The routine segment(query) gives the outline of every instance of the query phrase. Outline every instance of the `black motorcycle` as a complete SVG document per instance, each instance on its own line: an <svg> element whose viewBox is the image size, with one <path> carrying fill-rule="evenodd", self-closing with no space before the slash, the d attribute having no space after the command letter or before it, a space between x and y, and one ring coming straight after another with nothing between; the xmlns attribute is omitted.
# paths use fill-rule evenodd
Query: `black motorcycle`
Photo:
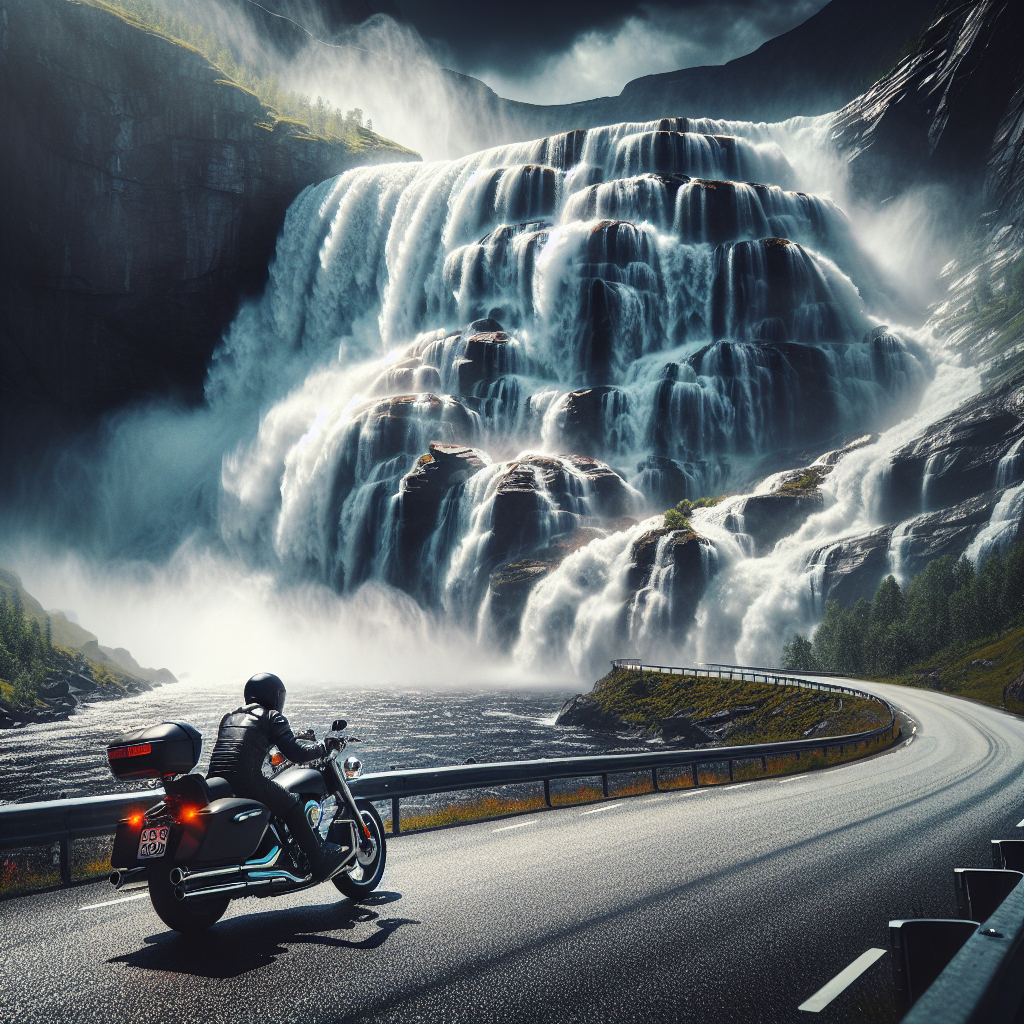
<svg viewBox="0 0 1024 1024"><path fill-rule="evenodd" d="M272 897L314 886L307 858L282 822L261 802L234 796L226 779L191 774L201 753L202 736L189 724L175 721L125 734L107 746L110 771L119 779L162 779L165 798L147 810L134 811L117 826L111 861L111 883L119 890L147 887L155 911L167 926L182 933L195 933L212 926L224 913L231 899L247 896ZM283 767L274 776L275 782L301 797L310 825L348 853L345 861L331 880L340 892L355 900L366 896L379 885L385 866L386 844L382 819L369 801L355 799L346 781L362 770L358 758L350 757L339 767L339 754L350 740L338 735L348 724L340 718L332 724L332 738L337 741L327 758L301 766L287 766L280 754L271 757L271 764Z"/></svg>

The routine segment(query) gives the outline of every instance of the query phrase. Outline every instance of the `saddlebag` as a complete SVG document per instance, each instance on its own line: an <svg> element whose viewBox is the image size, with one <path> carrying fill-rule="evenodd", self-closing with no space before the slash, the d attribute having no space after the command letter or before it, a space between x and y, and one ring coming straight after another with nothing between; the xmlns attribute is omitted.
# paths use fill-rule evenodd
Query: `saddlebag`
<svg viewBox="0 0 1024 1024"><path fill-rule="evenodd" d="M177 844L174 857L175 861L202 864L242 862L249 858L257 849L269 822L270 812L266 806L256 801L242 798L215 799L207 806L197 811L193 818L183 823L183 833Z"/></svg>
<svg viewBox="0 0 1024 1024"><path fill-rule="evenodd" d="M156 863L236 863L248 859L258 847L266 829L270 814L269 810L259 802L238 798L222 798L213 801L204 807L187 807L177 820L166 814L150 820L144 819L141 811L121 821L117 827L111 861L113 867L125 869Z"/></svg>

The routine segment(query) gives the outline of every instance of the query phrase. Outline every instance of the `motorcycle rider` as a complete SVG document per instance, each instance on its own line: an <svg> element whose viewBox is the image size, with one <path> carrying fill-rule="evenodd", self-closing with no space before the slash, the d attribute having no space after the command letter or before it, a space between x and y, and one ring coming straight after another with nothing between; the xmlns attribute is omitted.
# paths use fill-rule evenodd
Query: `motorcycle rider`
<svg viewBox="0 0 1024 1024"><path fill-rule="evenodd" d="M262 768L269 749L274 744L288 760L300 764L326 756L328 747L325 743L296 738L286 717L282 714L286 693L282 679L271 673L259 673L249 678L244 689L244 706L224 716L220 724L217 741L212 754L208 776L225 778L236 795L259 801L269 807L272 813L283 821L308 859L314 879L319 882L331 877L345 861L345 851L335 844L323 841L308 821L300 797L263 775Z"/></svg>

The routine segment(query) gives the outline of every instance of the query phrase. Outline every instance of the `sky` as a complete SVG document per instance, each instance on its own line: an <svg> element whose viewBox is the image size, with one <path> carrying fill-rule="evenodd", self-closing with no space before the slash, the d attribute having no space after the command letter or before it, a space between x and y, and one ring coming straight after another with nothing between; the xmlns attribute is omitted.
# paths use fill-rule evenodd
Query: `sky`
<svg viewBox="0 0 1024 1024"><path fill-rule="evenodd" d="M397 8L432 46L439 61L450 68L480 78L504 97L538 103L561 103L617 94L627 82L642 75L724 62L754 50L765 41L799 25L823 6L826 0L677 0L657 3L613 2L606 0L553 3L548 0L521 0L513 4L482 3L478 0L397 0Z"/></svg>

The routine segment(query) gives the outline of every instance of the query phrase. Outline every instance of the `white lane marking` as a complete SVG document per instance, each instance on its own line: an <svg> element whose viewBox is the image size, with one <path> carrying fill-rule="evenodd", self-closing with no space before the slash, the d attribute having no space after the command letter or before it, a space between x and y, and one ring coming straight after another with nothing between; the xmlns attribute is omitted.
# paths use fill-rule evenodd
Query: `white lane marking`
<svg viewBox="0 0 1024 1024"><path fill-rule="evenodd" d="M537 823L536 819L529 821L518 823L497 828L492 830L492 833L501 832L513 829L529 826Z"/></svg>
<svg viewBox="0 0 1024 1024"><path fill-rule="evenodd" d="M861 955L830 981L799 1006L797 1010L815 1013L820 1012L881 957L887 951L879 948L871 948Z"/></svg>
<svg viewBox="0 0 1024 1024"><path fill-rule="evenodd" d="M1024 820L1023 820L1018 823L1016 827L1020 828L1024 828Z"/></svg>
<svg viewBox="0 0 1024 1024"><path fill-rule="evenodd" d="M581 812L581 816L595 813L599 813L622 806L621 802L616 804L608 805Z"/></svg>
<svg viewBox="0 0 1024 1024"><path fill-rule="evenodd" d="M805 773L800 775L794 776L778 780L780 785L791 781L795 781L806 777Z"/></svg>
<svg viewBox="0 0 1024 1024"><path fill-rule="evenodd" d="M732 784L729 785L730 790L735 790L750 785L749 781L748 783Z"/></svg>
<svg viewBox="0 0 1024 1024"><path fill-rule="evenodd" d="M664 796L658 796L654 797L650 797L642 799L641 803L659 802L667 798Z"/></svg>
<svg viewBox="0 0 1024 1024"><path fill-rule="evenodd" d="M146 892L135 894L111 900L89 905L84 905L77 908L80 910L100 908L136 900L148 898L149 893Z"/></svg>

